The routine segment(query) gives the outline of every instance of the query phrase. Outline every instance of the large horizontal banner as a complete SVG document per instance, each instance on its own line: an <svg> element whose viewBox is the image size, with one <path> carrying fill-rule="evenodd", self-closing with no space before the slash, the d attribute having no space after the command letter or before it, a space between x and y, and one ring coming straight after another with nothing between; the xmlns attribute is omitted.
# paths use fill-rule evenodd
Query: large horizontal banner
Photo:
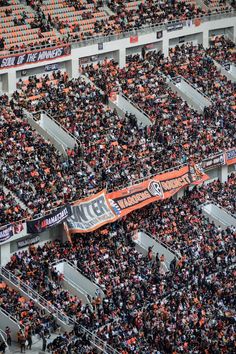
<svg viewBox="0 0 236 354"><path fill-rule="evenodd" d="M157 175L150 179L138 184L122 190L110 193L107 196L110 202L113 207L121 217L135 210L143 207L158 200L163 199L169 198L175 194L181 189L185 186L192 184L199 183L208 178L206 175L193 167L185 166L180 169Z"/></svg>
<svg viewBox="0 0 236 354"><path fill-rule="evenodd" d="M68 205L65 206L57 209L53 212L51 214L47 215L35 220L27 221L27 233L33 234L37 234L42 232L59 224L60 224L68 218L71 214L71 207Z"/></svg>
<svg viewBox="0 0 236 354"><path fill-rule="evenodd" d="M67 220L68 229L72 233L81 233L90 232L104 225L115 221L133 211L143 207L158 200L168 198L172 196L185 186L192 184L197 184L209 178L207 175L195 166L185 166L180 169L157 175L152 178L127 188L107 194L105 190L89 198L86 198L75 203L72 207L72 215Z"/></svg>
<svg viewBox="0 0 236 354"><path fill-rule="evenodd" d="M19 54L6 56L4 57L0 57L0 69L19 66L26 64L30 64L39 62L43 61L52 60L60 57L67 56L71 54L71 46L69 45L64 45L60 46L49 48L42 49L37 51L33 51Z"/></svg>
<svg viewBox="0 0 236 354"><path fill-rule="evenodd" d="M226 159L226 161L227 165L236 164L236 148L234 148L230 150L225 153Z"/></svg>
<svg viewBox="0 0 236 354"><path fill-rule="evenodd" d="M70 232L74 233L91 232L105 224L117 220L117 217L107 198L105 189L103 191L91 197L86 198L77 202L71 207L72 211L72 215L67 220L67 224Z"/></svg>

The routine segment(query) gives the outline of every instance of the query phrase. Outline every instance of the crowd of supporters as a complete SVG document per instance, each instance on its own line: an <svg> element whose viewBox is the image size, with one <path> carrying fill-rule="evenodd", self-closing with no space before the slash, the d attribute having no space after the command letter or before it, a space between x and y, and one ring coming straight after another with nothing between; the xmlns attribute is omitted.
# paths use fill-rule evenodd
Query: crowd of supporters
<svg viewBox="0 0 236 354"><path fill-rule="evenodd" d="M52 144L42 138L36 131L32 129L25 117L22 109L16 106L6 95L1 97L0 133L1 169L2 178L5 187L16 195L28 208L28 215L33 213L35 215L42 211L49 210L64 203L80 197L85 193L89 194L89 184L90 168L81 160L80 151L70 151L70 156L65 158L54 148ZM17 220L22 216L26 216L26 212L21 210L21 208L15 200L14 204L10 197L2 194L2 198L8 201L3 210L4 217L1 223Z"/></svg>
<svg viewBox="0 0 236 354"><path fill-rule="evenodd" d="M40 0L34 1L27 0L25 4L17 0L14 0L13 4L9 1L1 1L0 6L6 6L6 16L12 16L12 23L9 22L9 26L27 26L27 28L38 29L37 35L33 38L24 32L25 40L21 38L21 31L18 32L18 42L10 44L8 42L9 37L3 32L0 39L0 50L7 51L24 50L28 48L35 48L65 43L65 41L76 40L80 41L90 37L105 35L112 35L144 26L156 25L170 21L177 20L184 21L188 20L190 24L193 18L219 11L232 10L235 5L219 1L214 1L214 8L209 2L200 7L195 0L191 1L162 1L150 0L137 2L133 1L123 1L121 0L104 2L102 1L86 1L80 2L68 0L64 3L44 2ZM61 11L63 5L64 7L64 13L61 17ZM21 12L14 6L20 6Z"/></svg>
<svg viewBox="0 0 236 354"><path fill-rule="evenodd" d="M129 57L126 67L122 69L111 59L98 64L89 66L82 72L105 92L102 93L91 83L82 78L69 79L67 73L58 71L40 78L33 76L26 82L19 80L18 89L11 100L5 95L1 97L1 136L3 143L1 147L3 155L2 166L2 174L5 186L19 198L34 215L51 209L66 202L72 201L105 188L109 190L123 187L138 179L147 177L164 170L192 160L198 162L210 155L235 146L235 108L234 84L219 73L211 60L201 46L184 45L171 50L170 58L164 58L160 52L143 53L143 57L137 55ZM43 110L47 112L80 141L79 151L71 151L67 159L63 159L51 144L42 139L28 124L24 116L24 108L34 113ZM192 108L172 91L161 71L166 75L173 78L181 74L207 94L214 104L204 110L203 115ZM118 116L117 112L107 106L109 92L120 90L149 115L152 125L148 127L139 126L134 115ZM15 213L13 209L3 221L13 221ZM21 210L18 219L26 213Z"/></svg>
<svg viewBox="0 0 236 354"><path fill-rule="evenodd" d="M236 214L236 175L232 173L229 177L227 182L223 184L218 180L217 180L213 182L207 186L203 186L202 189L201 193L201 197L204 201L211 200L227 210L232 214Z"/></svg>
<svg viewBox="0 0 236 354"><path fill-rule="evenodd" d="M123 353L132 353L181 352L201 352L206 350L210 353L233 352L233 332L235 323L233 283L227 274L235 275L235 228L231 227L224 230L207 221L197 206L206 199L206 190L201 187L186 192L183 198L176 201L168 200L153 204L95 232L91 235L77 235L73 237L73 244L56 241L47 243L43 246L31 246L30 251L23 251L13 256L7 266L16 276L37 291L58 309L92 331L96 331L97 335ZM84 274L98 284L106 295L103 299L99 290L96 297L90 298L91 308L62 288L61 284L62 278L60 273L56 271L52 263L63 258L71 260L79 267ZM142 255L135 249L132 237L137 230L141 228L148 231L155 237L165 243L176 252L176 258L170 272L165 272L163 256L149 252L147 256ZM213 182L209 189L210 193L219 182ZM230 176L229 185L235 180L235 176ZM225 186L226 196L230 194Z"/></svg>
<svg viewBox="0 0 236 354"><path fill-rule="evenodd" d="M0 216L1 224L4 224L13 223L16 221L23 219L28 216L28 212L24 210L20 204L16 201L15 196L14 196L8 191L4 190L0 183Z"/></svg>
<svg viewBox="0 0 236 354"><path fill-rule="evenodd" d="M230 63L235 63L236 61L236 57L235 44L228 38L223 36L223 35L221 36L215 36L214 38L210 39L210 45L208 49L206 49L206 53L211 57L221 64Z"/></svg>

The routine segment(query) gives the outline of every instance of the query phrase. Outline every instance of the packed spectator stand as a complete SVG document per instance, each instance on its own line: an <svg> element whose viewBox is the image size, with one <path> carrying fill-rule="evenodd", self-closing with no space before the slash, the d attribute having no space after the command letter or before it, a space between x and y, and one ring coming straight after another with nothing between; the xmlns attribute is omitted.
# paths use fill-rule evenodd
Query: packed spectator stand
<svg viewBox="0 0 236 354"><path fill-rule="evenodd" d="M233 353L233 334L235 323L233 284L228 274L235 275L235 228L222 229L207 221L198 206L207 196L204 187L195 188L191 191L187 191L185 196L177 201L169 200L155 203L129 215L128 217L97 231L90 238L86 235L75 235L72 244L58 241L46 243L43 247L31 246L29 250L20 252L12 257L7 268L58 308L78 322L93 331L119 351L126 353L155 352L184 351L200 352L204 351ZM78 303L78 299L61 288L61 274L55 270L52 263L64 257L72 261L89 277L103 289L106 297L102 300L98 292L97 298L91 299L92 310L87 306ZM146 258L135 250L132 235L141 228L146 230L176 251L176 260L169 272L165 273L162 266L162 255L155 255L150 252ZM229 185L235 180L235 175L231 175ZM225 184L226 195L229 196L227 184ZM204 332L204 341L199 340ZM213 182L213 190L217 182ZM188 287L188 297L185 291ZM220 331L221 335L216 334Z"/></svg>
<svg viewBox="0 0 236 354"><path fill-rule="evenodd" d="M202 213L201 205L209 200L236 216L236 174L232 173L224 184L217 179L209 183L185 189L182 197L159 201L133 212L116 222L88 234L73 234L65 243L59 234L59 239L30 247L14 254L6 265L6 270L16 281L14 288L3 279L0 280L0 310L12 317L20 324L19 341L21 352L31 348L33 335L37 335L42 341L42 350L54 354L99 354L83 328L114 348L114 353L128 354L193 353L218 354L235 352L235 244L236 230L234 226L222 228L209 221ZM83 67L79 78L70 78L64 70L18 80L17 89L11 97L0 95L0 226L45 214L55 208L93 194L103 189L116 190L165 170L187 163L200 163L204 158L235 147L236 125L235 84L220 73L212 58L222 65L229 63L235 64L235 44L226 37L220 35L212 37L208 50L199 45L186 44L170 49L168 59L161 52L143 51L141 55L128 55L126 65L122 70L116 61L106 59L102 62ZM0 54L31 48L55 45L102 35L116 34L133 29L174 20L189 20L215 11L219 12L230 9L236 5L223 0L204 1L205 6L198 7L199 1L148 1L44 0L0 0ZM25 110L36 116L42 111L46 112L81 144L63 156L28 123ZM67 259L84 275L98 286L105 295L104 299L99 290L93 298L88 296L88 304L65 288L62 274L55 267L55 263ZM181 75L212 102L201 114L170 89L167 81L176 80ZM152 125L147 127L140 126L135 116L127 113L122 117L109 104L110 93L122 93L149 116ZM140 229L146 232L176 255L168 268L163 254L154 254L150 246L146 257L136 249L134 239ZM47 305L69 318L74 325L71 331L62 332L50 339L52 334L61 331L55 313L49 314L41 308L35 294L41 297ZM21 294L27 286L29 298Z"/></svg>
<svg viewBox="0 0 236 354"><path fill-rule="evenodd" d="M235 45L229 38L222 36L214 36L214 37L210 39L210 47L206 50L207 54L221 64L228 63L235 63L236 61L236 56Z"/></svg>
<svg viewBox="0 0 236 354"><path fill-rule="evenodd" d="M27 0L23 2L19 0L2 0L0 3L0 54L4 54L11 53L16 51L20 52L32 49L38 49L42 47L48 47L72 41L80 41L98 36L107 36L129 31L135 28L138 29L144 26L156 25L170 21L183 21L198 18L205 15L227 11L233 11L234 5L221 0L212 2L206 0L205 5L200 7L195 0L189 1L165 1L161 3L153 0L141 1L124 1L120 0L114 1L90 1L84 0L80 2L69 0Z"/></svg>
<svg viewBox="0 0 236 354"><path fill-rule="evenodd" d="M148 52L142 58L138 55L128 57L128 63L124 69L120 69L115 61L109 60L83 69L83 73L93 81L89 83L84 78L70 79L66 73L60 71L39 78L31 77L26 81L19 80L18 88L10 101L6 95L1 97L2 113L1 117L2 135L5 147L12 145L11 151L7 151L2 145L3 159L2 175L5 187L22 201L31 215L35 215L105 188L109 190L125 186L131 182L154 174L189 161L200 162L208 156L235 146L235 107L234 84L219 73L201 46L197 47L186 45L170 50L171 57L166 59L160 52ZM32 129L24 117L23 108L34 113L43 110L47 112L80 141L80 151L71 151L67 161L63 159L51 144L47 142ZM192 108L168 87L166 77L161 74L160 69L165 75L173 77L183 74L186 78L205 92L215 104L208 108L201 114ZM139 125L135 117L131 115L121 118L116 111L107 106L109 92L121 90L141 109L147 112L153 125L145 128ZM198 70L202 69L205 64L208 91L205 90L206 82ZM175 67L174 63L179 61L183 62L183 58L186 63ZM105 92L101 93L93 84L100 86ZM199 57L204 65L197 66ZM17 174L13 173L13 165L18 170ZM221 50L217 46L215 50L221 55ZM8 221L14 221L10 212ZM26 211L18 214L25 216ZM196 73L191 68L196 66ZM214 81L217 76L218 84Z"/></svg>

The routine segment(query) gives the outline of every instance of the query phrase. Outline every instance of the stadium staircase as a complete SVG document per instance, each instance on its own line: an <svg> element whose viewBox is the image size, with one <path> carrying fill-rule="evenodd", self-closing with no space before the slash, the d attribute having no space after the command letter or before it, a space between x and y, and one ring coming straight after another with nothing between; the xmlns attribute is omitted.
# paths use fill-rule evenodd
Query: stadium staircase
<svg viewBox="0 0 236 354"><path fill-rule="evenodd" d="M73 263L65 259L63 259L55 263L51 264L51 268L53 267L63 275L63 287L80 298L84 304L88 304L92 308L91 304L90 299L99 295L104 299L105 295L101 288L92 281L86 277L81 273L80 269L76 267Z"/></svg>
<svg viewBox="0 0 236 354"><path fill-rule="evenodd" d="M212 201L208 201L203 204L199 207L202 209L203 213L210 221L215 223L216 225L222 227L220 228L225 229L232 226L236 227L236 215L231 214L225 209L219 206L213 202Z"/></svg>
<svg viewBox="0 0 236 354"><path fill-rule="evenodd" d="M164 255L165 260L163 270L165 272L169 271L171 262L174 258L179 259L180 255L173 250L172 249L157 238L153 236L145 230L138 230L132 237L132 239L135 244L135 246L136 250L143 254L145 256L147 256L149 247L152 247L153 254L153 258L156 258L155 257L158 252L159 256Z"/></svg>
<svg viewBox="0 0 236 354"><path fill-rule="evenodd" d="M236 66L234 64L230 63L226 63L223 65L219 64L218 62L211 58L213 61L218 70L226 77L229 81L236 82Z"/></svg>
<svg viewBox="0 0 236 354"><path fill-rule="evenodd" d="M76 321L66 315L51 304L37 292L20 280L11 272L4 267L0 267L0 275L8 285L16 290L22 294L26 298L34 301L35 305L45 311L45 313L54 315L55 318L59 326L65 331L71 332L73 328L76 323ZM107 354L118 354L118 352L109 345L99 338L96 334L91 332L84 327L79 324L79 332L85 334L92 345L100 352ZM19 326L19 322L11 316L5 311L1 309L0 312L0 319L3 318L5 322L1 321L5 327L9 325L4 323L8 323L12 326L15 323L14 329L15 327L14 333L17 333Z"/></svg>
<svg viewBox="0 0 236 354"><path fill-rule="evenodd" d="M167 82L167 83L171 89L179 95L184 100L191 106L201 113L203 112L205 107L208 107L212 105L212 103L210 99L204 93L200 91L196 88L186 79L180 76L173 78L169 78L171 77L166 78Z"/></svg>
<svg viewBox="0 0 236 354"><path fill-rule="evenodd" d="M139 108L132 102L121 92L117 93L118 92L112 92L111 94L110 92L109 104L110 108L115 109L120 116L124 117L126 113L128 113L136 116L138 123L143 125L144 126L148 126L152 125L152 123L147 114L144 112ZM100 91L101 95L105 93L91 81L86 75L81 75L80 73L80 76L87 82L85 83L89 83L93 86L97 88L96 89Z"/></svg>
<svg viewBox="0 0 236 354"><path fill-rule="evenodd" d="M58 151L62 153L63 156L67 157L67 149L73 149L79 146L80 144L78 140L63 127L53 118L45 111L40 111L34 114L31 113L24 109L24 113L28 121L32 128L36 130L43 138L50 141L55 147Z"/></svg>

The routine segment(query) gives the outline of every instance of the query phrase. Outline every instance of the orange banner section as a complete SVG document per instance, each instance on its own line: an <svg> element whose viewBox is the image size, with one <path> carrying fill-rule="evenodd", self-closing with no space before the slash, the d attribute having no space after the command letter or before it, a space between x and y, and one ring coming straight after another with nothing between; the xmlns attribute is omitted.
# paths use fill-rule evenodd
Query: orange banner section
<svg viewBox="0 0 236 354"><path fill-rule="evenodd" d="M68 229L70 233L78 233L91 232L104 225L112 222L117 220L117 217L107 198L105 189L95 195L77 201L71 206L72 214L67 220Z"/></svg>
<svg viewBox="0 0 236 354"><path fill-rule="evenodd" d="M158 200L163 199L169 198L178 192L182 188L187 185L200 183L209 178L208 176L196 168L196 166L191 167L185 166L180 169L154 176L154 177L136 185L126 188L122 190L110 193L107 196L112 206L116 211L119 215L121 217L135 210L143 207Z"/></svg>
<svg viewBox="0 0 236 354"><path fill-rule="evenodd" d="M71 233L82 233L91 232L99 228L104 225L115 221L133 211L143 207L158 200L169 198L178 192L182 188L191 184L198 184L209 178L208 176L194 165L192 166L185 166L179 169L157 175L145 181L127 188L107 194L105 190L91 197L75 202L72 207L72 214L67 220L68 228Z"/></svg>

